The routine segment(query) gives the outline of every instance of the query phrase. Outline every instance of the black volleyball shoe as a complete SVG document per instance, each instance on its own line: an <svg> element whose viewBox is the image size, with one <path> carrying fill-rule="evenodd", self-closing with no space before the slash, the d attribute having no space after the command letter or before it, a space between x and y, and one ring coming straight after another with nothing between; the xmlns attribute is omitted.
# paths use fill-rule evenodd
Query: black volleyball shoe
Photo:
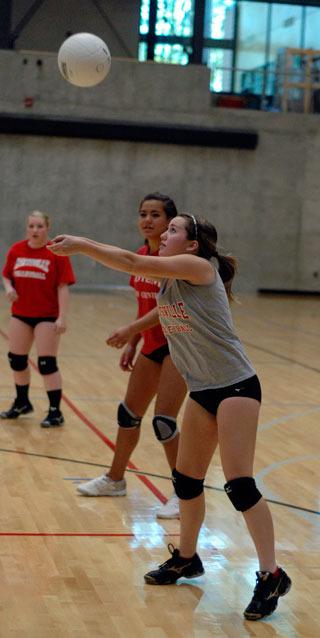
<svg viewBox="0 0 320 638"><path fill-rule="evenodd" d="M25 415L33 411L33 407L29 400L23 404L19 404L15 398L15 400L10 408L6 411L2 411L0 414L0 418L5 419L17 419L20 415Z"/></svg>
<svg viewBox="0 0 320 638"><path fill-rule="evenodd" d="M269 572L256 572L257 579L253 597L251 601L245 610L244 615L247 620L256 621L272 614L277 606L279 597L286 595L289 591L291 587L291 580L285 572L285 571L278 567L278 575L275 576Z"/></svg>
<svg viewBox="0 0 320 638"><path fill-rule="evenodd" d="M63 415L59 409L53 408L50 407L49 410L48 414L41 422L41 427L47 428L60 426L64 424L64 419Z"/></svg>
<svg viewBox="0 0 320 638"><path fill-rule="evenodd" d="M167 585L176 583L178 579L183 577L188 579L198 577L204 574L204 569L201 561L198 555L196 554L191 558L184 558L180 556L179 550L174 548L173 544L169 544L168 547L172 557L158 567L158 569L148 572L144 577L146 583L154 585Z"/></svg>

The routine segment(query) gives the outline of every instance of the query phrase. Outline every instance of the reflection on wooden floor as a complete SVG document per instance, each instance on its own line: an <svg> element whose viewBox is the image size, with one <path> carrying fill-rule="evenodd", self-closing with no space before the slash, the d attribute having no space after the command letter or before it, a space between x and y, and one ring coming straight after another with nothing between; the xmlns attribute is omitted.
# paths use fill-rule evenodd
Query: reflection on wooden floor
<svg viewBox="0 0 320 638"><path fill-rule="evenodd" d="M76 494L76 482L101 474L112 458L112 445L116 434L115 416L119 400L123 398L127 377L118 367L119 352L104 346L104 339L115 326L122 325L135 314L134 300L127 291L101 295L73 294L68 333L63 338L59 360L64 382L66 425L49 432L40 428L39 423L46 411L47 403L40 376L33 370L31 394L35 412L14 422L1 421L1 554L1 637L57 637L160 638L259 637L314 638L319 635L320 620L319 483L320 355L320 323L319 300L315 298L244 297L233 307L236 325L262 380L264 396L255 468L258 484L271 503L276 528L278 560L293 578L292 592L279 603L278 611L266 622L246 623L241 613L251 597L257 565L254 550L240 515L236 514L222 491L223 479L218 456L214 459L206 480L207 514L198 549L207 570L204 577L169 587L144 586L143 573L167 558L167 542L177 543L178 521L156 521L156 508L171 491L167 466L151 431L151 408L144 420L140 444L132 460L135 468L127 474L128 496L116 499L83 497ZM7 347L5 335L9 316L7 305L2 294L0 315L1 409L7 408L12 398L12 381L6 358Z"/></svg>

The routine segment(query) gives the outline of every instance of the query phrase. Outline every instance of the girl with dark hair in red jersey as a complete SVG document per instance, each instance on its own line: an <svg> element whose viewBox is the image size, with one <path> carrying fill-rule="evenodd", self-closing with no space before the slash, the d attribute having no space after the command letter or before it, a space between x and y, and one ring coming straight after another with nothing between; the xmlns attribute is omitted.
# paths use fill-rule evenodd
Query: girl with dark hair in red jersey
<svg viewBox="0 0 320 638"><path fill-rule="evenodd" d="M153 426L156 437L163 446L166 457L171 470L175 467L179 436L176 420L178 412L186 394L186 385L172 362L167 342L157 318L156 325L130 337L133 328L139 324L139 320L156 307L156 297L160 288L160 282L148 277L132 275L129 283L135 289L138 307L138 320L131 325L120 328L113 333L107 341L109 345L120 348L128 341L120 359L120 366L123 371L131 372L125 397L119 406L117 415L118 429L115 451L111 466L107 473L78 486L77 490L84 496L124 496L126 492L125 470L139 439L141 421L151 401L155 396ZM158 255L161 234L166 230L169 222L178 213L172 198L157 192L145 196L139 205L139 230L145 241L144 245L138 251L139 256ZM165 504L157 510L157 518L179 518L179 502L175 492ZM140 352L136 357L137 345L142 337L143 342Z"/></svg>

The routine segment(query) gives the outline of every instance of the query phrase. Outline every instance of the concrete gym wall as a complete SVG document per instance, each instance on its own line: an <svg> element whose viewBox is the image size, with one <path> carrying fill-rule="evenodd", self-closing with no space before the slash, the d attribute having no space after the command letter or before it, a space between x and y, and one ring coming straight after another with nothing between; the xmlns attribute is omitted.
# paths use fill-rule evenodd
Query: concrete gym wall
<svg viewBox="0 0 320 638"><path fill-rule="evenodd" d="M0 248L2 256L10 244L22 236L25 214L32 208L45 209L53 217L53 232L73 232L133 249L140 245L136 230L137 203L144 194L156 189L172 194L179 208L204 214L217 225L222 246L240 258L238 289L248 291L265 288L319 291L319 176L320 135L317 115L286 114L220 109L211 107L208 87L209 71L204 67L183 67L114 59L110 76L104 83L94 89L78 89L68 84L58 75L55 54L42 54L42 67L36 65L37 55L6 51L0 51L0 112L5 113L55 115L62 117L104 118L117 121L123 120L257 130L260 136L256 151L102 140L39 137L1 134L0 139ZM127 283L127 276L106 269L78 256L75 261L79 285L92 288ZM26 110L23 98L28 95L34 98L34 106Z"/></svg>

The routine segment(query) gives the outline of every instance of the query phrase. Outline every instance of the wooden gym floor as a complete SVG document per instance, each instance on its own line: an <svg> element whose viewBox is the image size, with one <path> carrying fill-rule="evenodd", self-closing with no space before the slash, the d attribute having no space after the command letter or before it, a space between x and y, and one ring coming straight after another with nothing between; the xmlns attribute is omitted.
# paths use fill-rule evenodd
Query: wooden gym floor
<svg viewBox="0 0 320 638"><path fill-rule="evenodd" d="M156 509L171 492L168 468L151 428L152 405L143 422L141 440L127 474L128 496L120 498L86 498L76 493L77 482L99 475L111 462L116 431L115 417L119 401L123 398L128 376L118 368L119 352L104 346L105 337L116 327L125 323L136 314L133 293L119 292L100 295L72 294L68 333L62 339L59 361L64 381L64 427L47 431L38 426L48 407L41 379L35 368L32 372L31 398L36 412L13 422L1 420L1 508L0 541L1 596L0 637L39 638L99 637L116 638L207 638L211 637L314 638L320 635L319 466L320 370L320 327L319 298L246 296L233 307L235 323L261 378L264 396L256 456L255 473L259 485L270 502L275 523L278 561L294 580L289 596L280 600L278 609L270 619L257 623L244 622L242 613L252 594L257 566L254 550L240 515L235 512L223 492L223 479L218 454L214 458L206 480L207 515L198 545L207 573L201 578L168 587L152 587L144 584L143 573L168 558L166 544L178 543L179 525L177 521L157 521ZM7 408L13 397L12 379L6 357L7 349L6 337L9 309L1 292L0 331L1 380L0 393L1 410ZM32 362L37 361L34 349L31 354Z"/></svg>

